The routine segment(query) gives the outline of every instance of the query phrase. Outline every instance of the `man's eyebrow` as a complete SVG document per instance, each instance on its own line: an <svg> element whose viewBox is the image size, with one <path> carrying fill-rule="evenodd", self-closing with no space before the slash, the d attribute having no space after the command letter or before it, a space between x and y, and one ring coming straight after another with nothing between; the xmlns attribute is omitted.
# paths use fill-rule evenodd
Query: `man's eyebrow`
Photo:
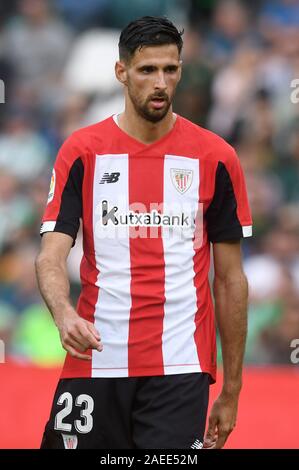
<svg viewBox="0 0 299 470"><path fill-rule="evenodd" d="M151 68L156 69L160 66L152 64L142 64L144 65L140 65L136 68L140 69ZM176 69L180 66L177 64L167 64L163 66L164 69L169 68L174 68Z"/></svg>
<svg viewBox="0 0 299 470"><path fill-rule="evenodd" d="M151 64L142 64L144 65L139 65L138 68L150 68L148 67L152 68L156 68L158 66Z"/></svg>
<svg viewBox="0 0 299 470"><path fill-rule="evenodd" d="M137 68L141 70L144 69L153 68L151 69L156 69L157 67L157 65L151 64L141 64L143 65L138 65Z"/></svg>

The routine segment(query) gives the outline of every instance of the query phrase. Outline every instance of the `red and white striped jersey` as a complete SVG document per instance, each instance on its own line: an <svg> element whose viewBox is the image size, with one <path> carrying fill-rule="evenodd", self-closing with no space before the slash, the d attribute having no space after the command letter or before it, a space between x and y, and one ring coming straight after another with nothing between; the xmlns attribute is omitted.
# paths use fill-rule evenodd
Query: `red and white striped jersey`
<svg viewBox="0 0 299 470"><path fill-rule="evenodd" d="M48 201L42 222L41 233L55 231L69 234L75 241L81 217L83 224L83 256L80 268L82 288L76 311L83 317L94 323L101 335L103 352L92 350L92 361L87 362L67 356L61 377L123 377L208 372L215 381L216 369L216 350L214 312L208 277L210 261L210 243L250 236L252 224L242 169L235 151L221 138L177 115L173 129L156 142L146 145L128 135L118 127L117 120L113 117L74 132L61 147L54 166Z"/></svg>

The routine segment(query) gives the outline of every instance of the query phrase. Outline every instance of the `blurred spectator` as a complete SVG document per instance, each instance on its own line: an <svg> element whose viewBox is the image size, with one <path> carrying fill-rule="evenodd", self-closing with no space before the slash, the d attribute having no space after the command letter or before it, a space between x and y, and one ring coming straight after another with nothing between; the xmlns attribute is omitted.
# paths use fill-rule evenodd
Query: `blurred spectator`
<svg viewBox="0 0 299 470"><path fill-rule="evenodd" d="M105 19L105 25L109 27L121 29L127 24L134 19L145 15L156 16L167 16L172 20L183 24L187 13L188 6L185 1L179 0L151 0L150 2L147 0L130 0L129 2L125 2L122 0L114 0L109 2Z"/></svg>
<svg viewBox="0 0 299 470"><path fill-rule="evenodd" d="M250 102L255 90L255 86L256 72L259 61L259 50L248 45L241 45L230 56L230 62L219 70L216 74L213 84L212 89L213 104L209 118L209 126L216 132L224 137L229 139L233 130L234 126L240 115Z"/></svg>
<svg viewBox="0 0 299 470"><path fill-rule="evenodd" d="M284 148L284 153L281 158L276 164L276 170L280 177L284 192L285 199L288 201L299 201L299 187L298 183L299 179L299 119L297 124L289 133L288 139Z"/></svg>
<svg viewBox="0 0 299 470"><path fill-rule="evenodd" d="M10 113L7 117L3 132L0 136L0 168L5 169L18 178L19 182L28 183L36 178L47 166L49 154L49 149L47 143L37 131L29 114L21 110L17 110Z"/></svg>
<svg viewBox="0 0 299 470"><path fill-rule="evenodd" d="M279 36L284 40L288 35L296 30L298 35L299 19L299 5L297 0L268 0L263 3L260 15L260 22L263 35L270 40L277 40Z"/></svg>
<svg viewBox="0 0 299 470"><path fill-rule="evenodd" d="M216 5L219 0L204 0L206 1L198 0L190 0L189 12L188 19L191 27L200 27L201 30L207 30L210 26L212 16Z"/></svg>
<svg viewBox="0 0 299 470"><path fill-rule="evenodd" d="M110 93L119 87L118 83L115 78L114 71L115 60L118 60L118 42L119 32L114 30L104 30L99 29L88 31L80 35L74 45L65 69L65 81L67 88L77 92L90 93L100 92L104 94Z"/></svg>
<svg viewBox="0 0 299 470"><path fill-rule="evenodd" d="M0 4L0 28L3 26L9 17L11 15L15 12L16 4L17 0L2 0Z"/></svg>
<svg viewBox="0 0 299 470"><path fill-rule="evenodd" d="M17 239L17 235L26 224L32 213L32 205L30 200L23 195L20 188L20 184L15 176L11 172L0 167L0 247L0 254L4 245L7 243Z"/></svg>
<svg viewBox="0 0 299 470"><path fill-rule="evenodd" d="M184 46L182 58L183 62L183 72L181 80L179 84L175 98L175 107L176 111L192 121L200 125L206 125L207 116L211 102L211 88L213 76L213 71L211 67L203 57L203 39L195 29L185 31L184 40Z"/></svg>
<svg viewBox="0 0 299 470"><path fill-rule="evenodd" d="M252 23L250 20L250 11L245 3L237 0L221 0L216 3L212 18L211 29L208 34L207 43L208 54L212 56L213 60L216 64L222 64L230 58L237 50L242 42L257 39L257 31L252 28Z"/></svg>
<svg viewBox="0 0 299 470"><path fill-rule="evenodd" d="M38 292L35 274L34 260L37 254L37 245L30 242L25 243L18 243L7 249L1 260L2 262L0 266L0 278L1 282L0 293L1 299L12 306L19 315L26 308L35 303L40 303L40 296Z"/></svg>
<svg viewBox="0 0 299 470"><path fill-rule="evenodd" d="M61 13L64 20L74 28L79 31L87 28L91 28L97 26L104 26L105 20L104 16L109 3L109 0L84 0L84 3L80 0L54 0L57 11Z"/></svg>
<svg viewBox="0 0 299 470"><path fill-rule="evenodd" d="M3 55L15 70L15 84L16 98L31 107L33 102L38 104L45 103L52 107L51 99L53 100L59 91L60 81L60 75L72 41L72 34L66 25L53 14L49 0L18 0L17 5L18 9L17 14L10 19L3 30L2 38L3 44Z"/></svg>

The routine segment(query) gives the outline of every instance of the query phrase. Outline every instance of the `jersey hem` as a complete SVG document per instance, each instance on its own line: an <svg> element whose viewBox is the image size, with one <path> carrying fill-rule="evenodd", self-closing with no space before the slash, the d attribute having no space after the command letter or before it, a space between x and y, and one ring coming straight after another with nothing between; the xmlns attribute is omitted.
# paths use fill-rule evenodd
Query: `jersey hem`
<svg viewBox="0 0 299 470"><path fill-rule="evenodd" d="M134 377L157 376L174 375L190 373L208 373L210 376L210 384L216 383L216 368L208 367L201 369L198 365L196 366L184 365L186 366L174 367L167 366L163 369L168 371L161 374L161 367L149 368L144 369L136 368L132 368L129 373L128 368L122 368L100 369L94 368L85 371L83 370L79 371L76 369L63 369L61 374L60 379L81 378L123 378Z"/></svg>

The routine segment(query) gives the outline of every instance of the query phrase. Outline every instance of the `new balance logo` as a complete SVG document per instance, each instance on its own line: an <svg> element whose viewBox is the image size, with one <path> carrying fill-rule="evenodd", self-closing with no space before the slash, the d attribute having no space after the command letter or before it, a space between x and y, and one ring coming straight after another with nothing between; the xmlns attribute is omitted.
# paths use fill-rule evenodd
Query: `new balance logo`
<svg viewBox="0 0 299 470"><path fill-rule="evenodd" d="M120 173L118 172L114 172L110 174L106 172L103 176L100 182L100 184L109 183L114 183L118 181L119 179Z"/></svg>
<svg viewBox="0 0 299 470"><path fill-rule="evenodd" d="M201 449L203 448L203 444L204 443L200 442L197 438L194 443L191 445L191 449Z"/></svg>

